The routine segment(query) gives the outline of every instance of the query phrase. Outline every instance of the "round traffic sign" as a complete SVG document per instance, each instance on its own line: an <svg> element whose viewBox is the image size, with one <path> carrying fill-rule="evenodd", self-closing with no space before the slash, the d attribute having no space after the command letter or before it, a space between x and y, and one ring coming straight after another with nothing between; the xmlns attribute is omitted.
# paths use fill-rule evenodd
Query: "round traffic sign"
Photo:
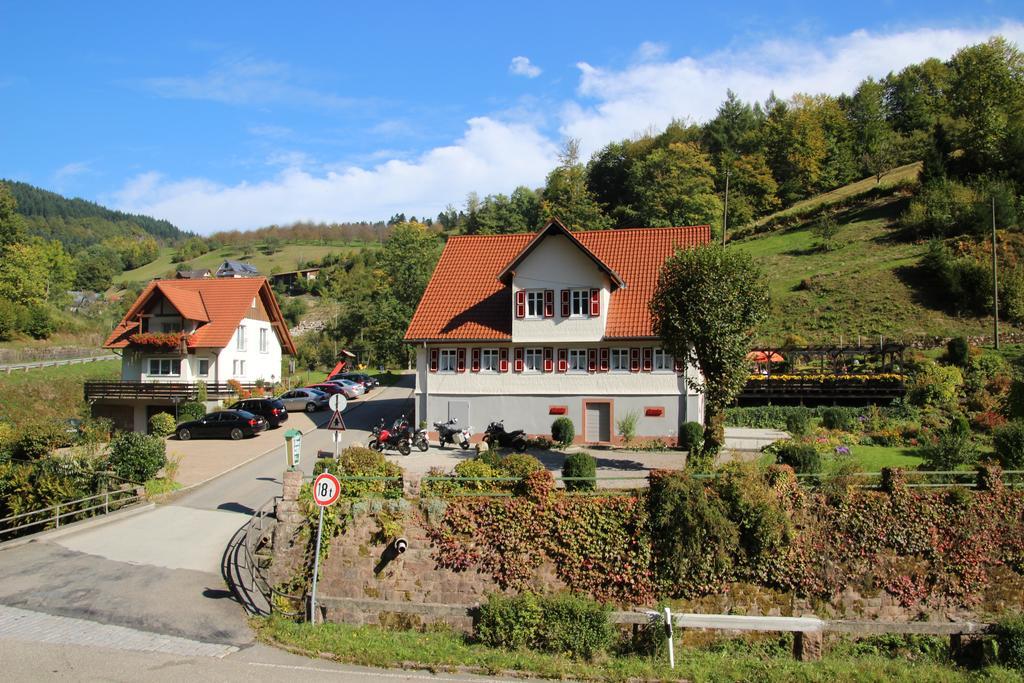
<svg viewBox="0 0 1024 683"><path fill-rule="evenodd" d="M323 508L331 505L339 498L340 492L340 483L336 477L332 474L326 472L317 476L313 484L313 495L315 503Z"/></svg>
<svg viewBox="0 0 1024 683"><path fill-rule="evenodd" d="M347 400L343 394L339 393L330 396L328 404L331 409L336 412L343 412L347 405Z"/></svg>

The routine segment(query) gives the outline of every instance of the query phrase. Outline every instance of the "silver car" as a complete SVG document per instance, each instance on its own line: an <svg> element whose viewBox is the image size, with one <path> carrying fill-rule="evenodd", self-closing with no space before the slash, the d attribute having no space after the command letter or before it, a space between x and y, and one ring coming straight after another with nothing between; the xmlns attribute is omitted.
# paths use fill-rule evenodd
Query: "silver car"
<svg viewBox="0 0 1024 683"><path fill-rule="evenodd" d="M284 403L287 410L303 410L309 413L327 409L328 405L329 396L325 393L315 389L305 388L295 389L286 392L276 398Z"/></svg>
<svg viewBox="0 0 1024 683"><path fill-rule="evenodd" d="M337 384L352 391L356 396L364 394L366 389L362 384L351 380L338 378L333 380L329 380L330 383Z"/></svg>

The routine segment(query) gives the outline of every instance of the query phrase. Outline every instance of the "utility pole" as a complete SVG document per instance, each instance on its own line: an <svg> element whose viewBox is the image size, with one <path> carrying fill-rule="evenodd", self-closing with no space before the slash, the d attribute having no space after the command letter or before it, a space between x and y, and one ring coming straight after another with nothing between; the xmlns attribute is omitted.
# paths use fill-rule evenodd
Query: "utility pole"
<svg viewBox="0 0 1024 683"><path fill-rule="evenodd" d="M729 189L729 183L731 171L727 169L726 173L725 188L724 213L723 224L723 232L722 245L725 246L726 242L726 237L728 225L728 211Z"/></svg>
<svg viewBox="0 0 1024 683"><path fill-rule="evenodd" d="M995 198L993 195L992 200L992 263L993 285L994 317L994 347L997 352L1000 348L999 337L999 323L998 318L999 312L998 289L997 248L996 223L996 213Z"/></svg>

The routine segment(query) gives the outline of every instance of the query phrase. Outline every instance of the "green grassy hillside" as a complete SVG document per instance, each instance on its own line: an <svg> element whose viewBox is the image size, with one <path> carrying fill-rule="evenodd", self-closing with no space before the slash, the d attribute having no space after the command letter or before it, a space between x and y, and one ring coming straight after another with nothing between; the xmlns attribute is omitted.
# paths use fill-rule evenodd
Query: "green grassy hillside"
<svg viewBox="0 0 1024 683"><path fill-rule="evenodd" d="M171 276L178 270L207 268L214 270L226 259L243 260L252 264L264 275L269 275L272 270L281 271L295 270L300 262L318 260L329 254L341 252L354 252L372 245L357 242L353 243L323 244L285 244L277 251L271 255L265 254L257 248L225 247L209 252L186 263L172 263L171 259L175 250L171 248L164 248L156 260L139 268L124 272L114 278L115 283L147 281L156 277Z"/></svg>
<svg viewBox="0 0 1024 683"><path fill-rule="evenodd" d="M990 334L991 318L958 317L948 312L926 278L921 277L917 264L927 244L902 240L896 222L910 198L896 189L891 195L865 199L839 211L835 216L840 227L835 250L823 252L811 230L816 217L813 210L794 228L762 234L732 243L732 247L755 256L769 276L773 305L772 315L761 331L765 342L780 343L786 334L798 334L813 343L838 343L840 335L846 343L860 336L877 343L879 337L910 339L914 337ZM819 208L862 192L874 183L874 178L853 185L866 185L860 191L850 186L807 201Z"/></svg>

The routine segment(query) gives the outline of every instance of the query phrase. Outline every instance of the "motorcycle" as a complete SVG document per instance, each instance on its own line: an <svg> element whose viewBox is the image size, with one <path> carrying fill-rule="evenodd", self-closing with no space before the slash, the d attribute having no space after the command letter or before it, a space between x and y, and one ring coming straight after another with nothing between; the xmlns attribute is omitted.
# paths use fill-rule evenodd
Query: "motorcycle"
<svg viewBox="0 0 1024 683"><path fill-rule="evenodd" d="M461 430L456 427L457 418L453 418L445 422L437 422L433 423L438 432L439 444L441 448L445 447L447 443L458 444L464 449L469 449L469 441L472 431L471 427Z"/></svg>
<svg viewBox="0 0 1024 683"><path fill-rule="evenodd" d="M404 414L394 422L393 429L397 431L405 434L412 446L417 448L422 452L428 451L429 445L426 430L421 428L419 429L414 429Z"/></svg>
<svg viewBox="0 0 1024 683"><path fill-rule="evenodd" d="M408 435L405 430L389 429L385 426L382 418L380 425L375 426L372 431L372 436L369 441L368 447L381 452L388 448L393 448L403 455L409 455L411 451Z"/></svg>
<svg viewBox="0 0 1024 683"><path fill-rule="evenodd" d="M502 420L498 420L490 423L487 428L483 440L491 448L496 446L503 447L511 447L518 452L526 449L527 441L524 430L517 430L510 432L506 431Z"/></svg>

